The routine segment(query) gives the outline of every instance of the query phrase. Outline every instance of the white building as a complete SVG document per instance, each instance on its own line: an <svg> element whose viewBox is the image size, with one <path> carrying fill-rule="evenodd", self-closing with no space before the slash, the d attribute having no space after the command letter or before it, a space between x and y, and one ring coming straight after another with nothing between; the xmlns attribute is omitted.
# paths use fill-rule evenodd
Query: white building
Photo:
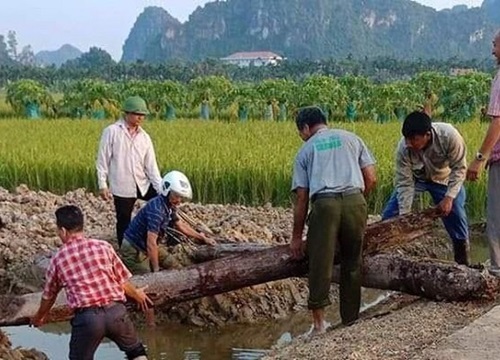
<svg viewBox="0 0 500 360"><path fill-rule="evenodd" d="M255 66L276 65L284 58L272 52L266 51L259 51L257 52L238 52L230 55L226 57L220 59L221 61L241 67L247 67L251 65Z"/></svg>

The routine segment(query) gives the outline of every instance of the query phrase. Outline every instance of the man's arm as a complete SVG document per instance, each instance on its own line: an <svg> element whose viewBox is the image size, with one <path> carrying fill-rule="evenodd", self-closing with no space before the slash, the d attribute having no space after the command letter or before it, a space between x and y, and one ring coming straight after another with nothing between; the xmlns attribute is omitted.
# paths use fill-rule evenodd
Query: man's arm
<svg viewBox="0 0 500 360"><path fill-rule="evenodd" d="M495 145L500 139L500 116L493 116L484 139L479 151L486 158L488 158L493 149ZM467 180L474 181L478 179L485 161L474 159L469 166L467 172L466 176Z"/></svg>
<svg viewBox="0 0 500 360"><path fill-rule="evenodd" d="M364 191L363 193L366 197L375 187L377 179L376 178L375 159L362 139L358 137L360 144L361 149L358 161L360 166L364 182Z"/></svg>
<svg viewBox="0 0 500 360"><path fill-rule="evenodd" d="M464 141L458 130L454 129L453 133L450 137L448 147L448 161L451 172L450 172L447 191L444 198L438 205L440 211L442 216L448 216L452 210L453 202L463 185L466 175L467 168L466 157L466 146Z"/></svg>
<svg viewBox="0 0 500 360"><path fill-rule="evenodd" d="M151 268L153 272L156 272L160 270L159 264L158 253L158 247L157 243L158 235L159 234L149 231L147 233L147 254L150 262Z"/></svg>
<svg viewBox="0 0 500 360"><path fill-rule="evenodd" d="M139 289L133 285L130 281L127 281L121 285L127 297L131 298L138 303L140 307L143 312L147 312L149 308L154 305L153 301L146 295L143 288Z"/></svg>
<svg viewBox="0 0 500 360"><path fill-rule="evenodd" d="M309 189L300 187L295 190L296 195L294 207L293 218L293 228L291 244L291 248L294 258L299 259L305 255L304 250L302 238L304 230L306 218L307 217L309 202Z"/></svg>
<svg viewBox="0 0 500 360"><path fill-rule="evenodd" d="M45 322L46 321L46 317L54 304L57 297L57 296L54 297L46 299L42 297L39 307L35 315L31 320L31 325L38 327L42 326Z"/></svg>
<svg viewBox="0 0 500 360"><path fill-rule="evenodd" d="M175 223L175 228L182 233L187 236L196 239L205 243L209 245L214 245L216 244L215 240L212 239L206 236L206 235L195 230L187 223L181 219L179 217Z"/></svg>
<svg viewBox="0 0 500 360"><path fill-rule="evenodd" d="M97 156L96 161L96 167L98 186L102 199L109 199L111 195L108 188L107 181L109 169L109 164L112 154L111 134L111 130L108 126L103 132L101 138Z"/></svg>
<svg viewBox="0 0 500 360"><path fill-rule="evenodd" d="M367 195L375 188L377 180L376 173L376 169L374 165L370 165L361 169L365 186L364 193L365 197Z"/></svg>
<svg viewBox="0 0 500 360"><path fill-rule="evenodd" d="M46 281L42 295L41 301L38 309L35 315L31 320L31 325L38 327L43 325L49 312L56 300L58 294L61 289L59 278L58 269L56 263L56 256L54 256L51 261L46 273Z"/></svg>
<svg viewBox="0 0 500 360"><path fill-rule="evenodd" d="M157 193L160 193L162 185L162 179L157 162L153 144L151 140L148 135L148 147L144 161L145 172L149 180L153 186Z"/></svg>
<svg viewBox="0 0 500 360"><path fill-rule="evenodd" d="M399 210L400 215L411 212L415 188L415 182L413 175L410 158L405 147L404 139L402 139L399 144L396 156L396 169L395 184L397 195Z"/></svg>

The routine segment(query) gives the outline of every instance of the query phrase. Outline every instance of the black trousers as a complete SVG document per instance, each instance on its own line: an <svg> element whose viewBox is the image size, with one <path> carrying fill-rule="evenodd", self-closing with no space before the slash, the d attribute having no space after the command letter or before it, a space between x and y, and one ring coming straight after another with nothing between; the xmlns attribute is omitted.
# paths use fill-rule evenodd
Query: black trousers
<svg viewBox="0 0 500 360"><path fill-rule="evenodd" d="M131 221L131 215L135 204L138 198L139 199L148 201L158 195L158 194L151 184L146 194L142 196L139 189L137 188L137 198L128 198L113 196L114 203L116 214L116 234L119 247L121 247L123 240L124 234Z"/></svg>

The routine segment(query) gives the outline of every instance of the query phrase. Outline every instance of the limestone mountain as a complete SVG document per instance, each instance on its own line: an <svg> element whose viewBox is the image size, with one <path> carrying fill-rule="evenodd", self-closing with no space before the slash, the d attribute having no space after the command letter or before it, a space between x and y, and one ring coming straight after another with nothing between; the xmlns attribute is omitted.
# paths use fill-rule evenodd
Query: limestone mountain
<svg viewBox="0 0 500 360"><path fill-rule="evenodd" d="M212 2L196 9L185 23L181 23L160 7L148 7L139 15L123 48L123 61L133 61L160 62L171 59L197 60L209 57L223 57L238 51L272 51L288 58L300 58L320 59L329 57L340 58L350 56L356 58L383 56L408 59L428 58L445 59L453 57L466 59L489 56L492 36L500 23L500 0L484 0L482 7L472 8L457 6L449 10L438 11L410 0L228 0Z"/></svg>
<svg viewBox="0 0 500 360"><path fill-rule="evenodd" d="M38 52L35 56L36 63L40 65L50 65L54 64L58 67L67 61L75 59L79 57L82 53L79 49L69 44L66 44L57 50L53 51L42 51Z"/></svg>

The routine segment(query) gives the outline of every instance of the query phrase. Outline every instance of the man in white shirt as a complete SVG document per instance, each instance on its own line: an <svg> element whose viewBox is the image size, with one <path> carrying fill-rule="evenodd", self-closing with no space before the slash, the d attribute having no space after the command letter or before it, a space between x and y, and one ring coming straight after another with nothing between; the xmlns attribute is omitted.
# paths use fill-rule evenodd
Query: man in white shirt
<svg viewBox="0 0 500 360"><path fill-rule="evenodd" d="M127 98L123 105L124 117L113 124L105 128L102 134L96 162L96 166L100 196L105 200L114 200L117 221L116 226L116 231L119 248L121 246L124 233L130 222L134 205L137 199L149 200L157 195L161 187L161 178L157 163L153 145L150 137L141 126L145 116L149 113L146 103L141 97L135 96Z"/></svg>

